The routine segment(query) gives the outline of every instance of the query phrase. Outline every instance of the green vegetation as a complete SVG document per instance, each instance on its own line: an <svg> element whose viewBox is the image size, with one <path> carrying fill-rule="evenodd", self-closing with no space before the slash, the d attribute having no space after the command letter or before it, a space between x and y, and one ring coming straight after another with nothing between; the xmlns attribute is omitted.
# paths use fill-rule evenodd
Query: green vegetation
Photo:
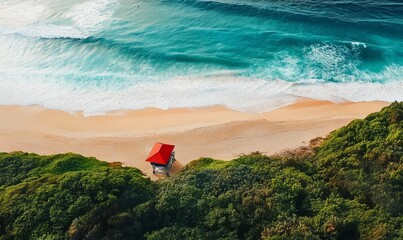
<svg viewBox="0 0 403 240"><path fill-rule="evenodd" d="M126 217L125 209L134 209L143 203L152 199L155 191L155 185L148 179L144 178L139 170L131 168L124 168L119 166L109 167L107 163L99 161L93 158L87 158L74 154L56 155L48 157L41 157L36 154L16 153L0 154L0 167L1 171L0 180L0 239L61 239L65 238L82 239L86 237L90 239L97 239L102 236L112 235L116 238L122 237L126 234L130 234L134 238L139 238L143 236L142 222L137 222L134 218L131 225L121 226L117 222Z"/></svg>
<svg viewBox="0 0 403 240"><path fill-rule="evenodd" d="M258 154L243 156L229 162L210 159L200 159L191 163L177 175L158 182L152 182L143 176L139 170L103 162L73 154L44 157L33 154L19 153L0 153L0 239L403 239L403 103L394 103L377 113L372 114L363 120L357 120L330 134L328 138L311 146L269 157Z"/></svg>

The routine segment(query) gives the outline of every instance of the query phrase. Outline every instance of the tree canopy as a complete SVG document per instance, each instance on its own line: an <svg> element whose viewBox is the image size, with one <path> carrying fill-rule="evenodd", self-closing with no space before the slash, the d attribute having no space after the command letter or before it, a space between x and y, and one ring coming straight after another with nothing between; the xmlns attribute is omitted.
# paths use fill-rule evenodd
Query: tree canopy
<svg viewBox="0 0 403 240"><path fill-rule="evenodd" d="M104 162L74 154L43 156L19 152L11 153L0 153L0 239L227 239L403 239L403 103L393 103L381 111L370 115L362 120L356 120L344 127L331 133L327 138L310 146L272 156L257 154L242 156L231 161L222 161L206 158L193 161L175 176L154 183L137 169Z"/></svg>

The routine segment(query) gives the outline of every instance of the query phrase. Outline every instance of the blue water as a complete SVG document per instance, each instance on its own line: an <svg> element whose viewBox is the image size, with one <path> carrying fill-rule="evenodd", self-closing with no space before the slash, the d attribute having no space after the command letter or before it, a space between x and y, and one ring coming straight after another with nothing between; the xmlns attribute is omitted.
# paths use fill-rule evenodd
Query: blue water
<svg viewBox="0 0 403 240"><path fill-rule="evenodd" d="M51 108L73 111L78 110L93 114L119 109L196 107L220 104L237 110L248 111L265 111L290 103L301 97L338 101L403 100L403 2L398 0L375 1L371 0L350 1L344 0L315 1L267 0L86 0L82 1L42 0L0 0L0 104L40 105Z"/></svg>

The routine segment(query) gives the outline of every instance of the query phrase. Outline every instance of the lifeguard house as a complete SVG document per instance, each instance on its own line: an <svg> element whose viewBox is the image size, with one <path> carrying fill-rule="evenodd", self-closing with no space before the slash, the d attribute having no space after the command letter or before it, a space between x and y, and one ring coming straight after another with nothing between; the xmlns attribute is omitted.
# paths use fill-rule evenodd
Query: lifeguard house
<svg viewBox="0 0 403 240"><path fill-rule="evenodd" d="M175 156L175 152L173 151L175 147L175 145L166 144L157 142L152 149L146 160L146 161L150 162L153 169L153 174L166 174L166 176L169 176L169 172L171 168L173 163L176 161Z"/></svg>

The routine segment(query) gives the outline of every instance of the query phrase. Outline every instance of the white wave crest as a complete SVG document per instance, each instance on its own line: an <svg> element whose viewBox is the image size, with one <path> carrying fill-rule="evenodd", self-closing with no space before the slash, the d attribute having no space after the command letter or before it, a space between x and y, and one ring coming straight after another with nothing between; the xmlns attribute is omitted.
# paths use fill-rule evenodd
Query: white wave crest
<svg viewBox="0 0 403 240"><path fill-rule="evenodd" d="M79 4L72 7L71 10L64 14L64 17L69 18L74 22L74 26L84 32L90 33L98 30L110 21L114 12L111 6L118 2L115 0L91 0Z"/></svg>
<svg viewBox="0 0 403 240"><path fill-rule="evenodd" d="M90 36L85 34L81 31L71 26L46 25L36 25L38 26L27 27L21 28L17 30L13 31L8 30L8 34L18 34L23 35L28 37L45 38L71 38L82 39L86 38Z"/></svg>
<svg viewBox="0 0 403 240"><path fill-rule="evenodd" d="M299 98L308 98L338 102L347 101L403 101L403 82L377 83L366 83L362 82L350 83L325 83L321 81L314 81L295 83L280 80L270 82L262 80L236 77L188 78L174 79L162 82L139 83L119 89L113 88L108 84L101 86L95 84L86 86L65 82L38 81L14 79L10 76L2 80L2 91L0 95L0 104L11 105L39 105L49 108L70 111L84 111L86 115L101 114L112 110L131 109L142 109L152 107L163 109L201 107L216 105L222 105L235 110L253 112L265 112L294 102Z"/></svg>
<svg viewBox="0 0 403 240"><path fill-rule="evenodd" d="M44 38L86 38L96 33L106 27L111 21L114 10L113 4L117 4L117 0L90 0L73 6L66 12L60 12L45 5L38 5L33 2L29 2L18 4L0 4L0 34L16 34L29 37ZM58 16L58 18L52 20L51 16Z"/></svg>
<svg viewBox="0 0 403 240"><path fill-rule="evenodd" d="M367 48L367 45L365 43L361 42L352 42L350 43L354 46L361 46L365 48Z"/></svg>

